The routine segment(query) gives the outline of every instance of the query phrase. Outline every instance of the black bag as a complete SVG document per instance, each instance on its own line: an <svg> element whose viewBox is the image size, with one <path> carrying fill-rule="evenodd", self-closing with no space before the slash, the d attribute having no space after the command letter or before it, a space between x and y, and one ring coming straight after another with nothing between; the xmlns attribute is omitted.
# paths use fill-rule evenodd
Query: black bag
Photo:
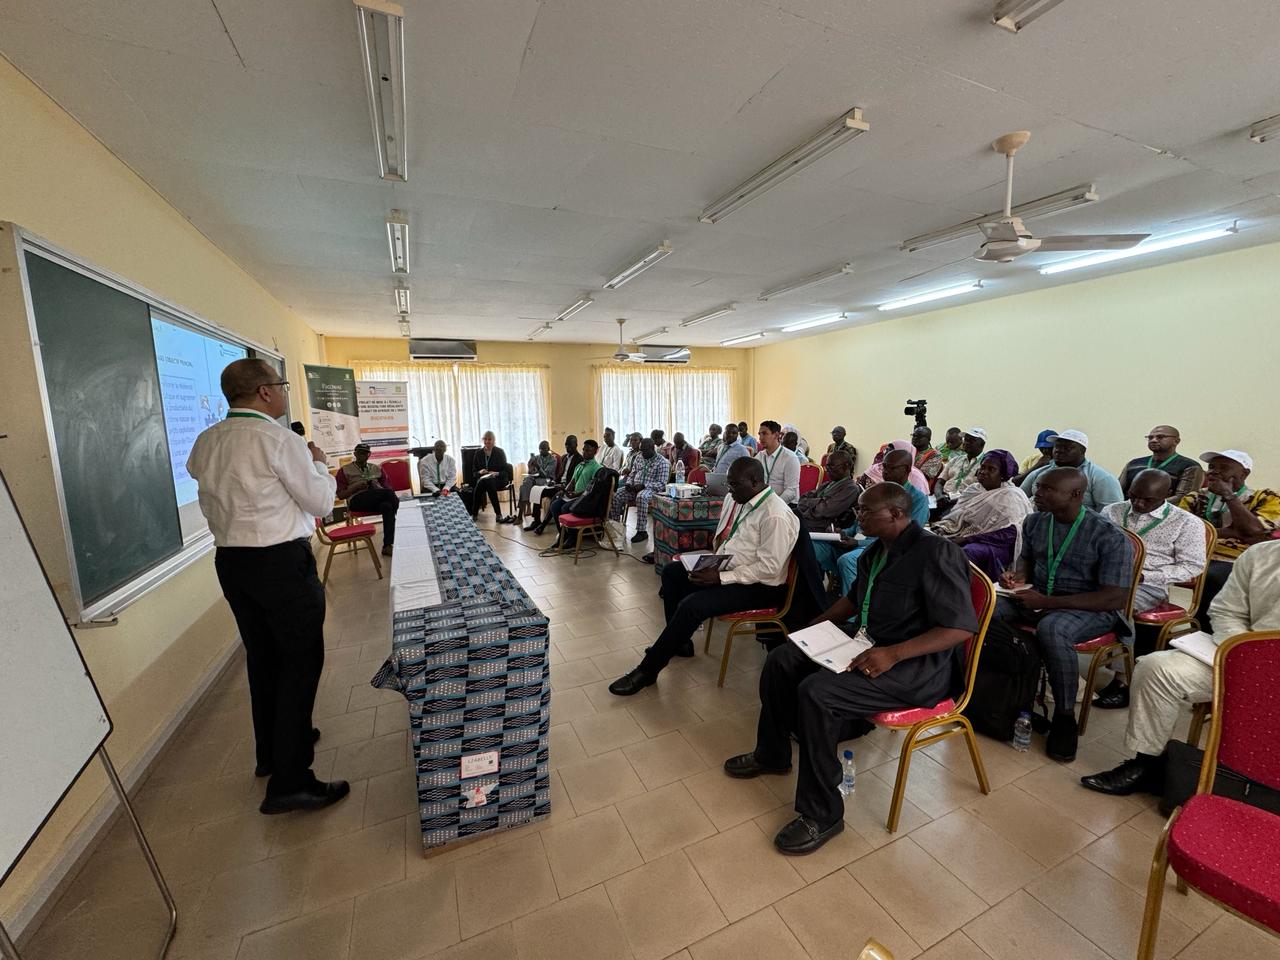
<svg viewBox="0 0 1280 960"><path fill-rule="evenodd" d="M1185 742L1173 740L1168 743L1165 754L1164 788L1159 808L1162 815L1167 816L1177 807L1182 805L1196 792L1205 752ZM1214 781L1213 794L1246 803L1280 815L1280 791L1252 781L1231 769L1219 764Z"/></svg>
<svg viewBox="0 0 1280 960"><path fill-rule="evenodd" d="M977 731L1002 741L1012 741L1015 722L1022 711L1031 712L1040 674L1041 660L1031 637L1015 629L1008 623L993 620L990 624L982 647L972 695L964 713Z"/></svg>

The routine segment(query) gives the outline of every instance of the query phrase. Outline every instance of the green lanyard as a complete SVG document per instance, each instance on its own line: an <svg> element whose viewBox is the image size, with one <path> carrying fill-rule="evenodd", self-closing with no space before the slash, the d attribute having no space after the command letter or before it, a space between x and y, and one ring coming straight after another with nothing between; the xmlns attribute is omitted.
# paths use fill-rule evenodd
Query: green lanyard
<svg viewBox="0 0 1280 960"><path fill-rule="evenodd" d="M958 472L955 478L956 483L959 484L963 482L976 463L980 461L980 457L970 458L969 462L964 469Z"/></svg>
<svg viewBox="0 0 1280 960"><path fill-rule="evenodd" d="M260 419L269 422L275 422L270 418L263 414L254 412L230 411L226 416L227 419L234 418L247 418Z"/></svg>
<svg viewBox="0 0 1280 960"><path fill-rule="evenodd" d="M442 476L442 461L438 460L436 462L436 471L437 485L441 484Z"/></svg>
<svg viewBox="0 0 1280 960"><path fill-rule="evenodd" d="M1154 465L1154 469L1162 470L1177 458L1178 454L1175 452L1159 464L1154 464L1154 457L1149 455L1146 467L1150 470Z"/></svg>
<svg viewBox="0 0 1280 960"><path fill-rule="evenodd" d="M881 550L872 564L869 575L862 605L859 626L864 630L868 629L868 618L872 592L877 575L883 567L887 559L887 549L881 544Z"/></svg>
<svg viewBox="0 0 1280 960"><path fill-rule="evenodd" d="M1173 506L1166 504L1165 512L1136 532L1136 534L1140 539L1161 523L1168 516ZM1128 520L1131 513L1132 508L1131 504L1127 504L1125 508L1122 520L1122 526L1127 527Z"/></svg>
<svg viewBox="0 0 1280 960"><path fill-rule="evenodd" d="M765 467L765 471L766 483L769 483L771 479L771 472L778 459L781 455L781 447L774 454L773 464L770 464L769 459L769 455L766 451L763 457Z"/></svg>
<svg viewBox="0 0 1280 960"><path fill-rule="evenodd" d="M742 512L735 519L729 534L722 543L732 539L735 535L742 522L753 513L773 493L772 488L768 488L756 503L752 505L750 509Z"/></svg>
<svg viewBox="0 0 1280 960"><path fill-rule="evenodd" d="M1052 595L1058 567L1072 541L1084 517L1085 511L1083 506L1073 522L1068 533L1056 554L1051 550L1054 538L1055 524L1054 518L1050 514L1049 523L1048 538L1046 548L1047 570L1047 595Z"/></svg>
<svg viewBox="0 0 1280 960"><path fill-rule="evenodd" d="M1204 510L1204 518L1209 521L1212 515L1218 512L1217 502L1220 498L1215 493L1208 493L1206 496L1206 502ZM1246 488L1243 484L1239 489L1235 491L1235 496L1238 498L1244 495ZM1222 507L1226 508L1225 500Z"/></svg>

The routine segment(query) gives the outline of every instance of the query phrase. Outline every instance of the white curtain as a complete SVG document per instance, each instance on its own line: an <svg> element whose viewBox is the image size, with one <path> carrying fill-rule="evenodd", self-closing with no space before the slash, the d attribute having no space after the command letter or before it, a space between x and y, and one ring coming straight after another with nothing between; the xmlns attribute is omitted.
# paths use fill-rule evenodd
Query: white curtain
<svg viewBox="0 0 1280 960"><path fill-rule="evenodd" d="M593 382L600 428L612 427L620 438L633 431L647 435L655 428L663 429L669 441L676 432L682 432L690 443L697 445L710 423L724 424L735 415L731 408L734 371L730 369L630 364L610 364L593 367Z"/></svg>

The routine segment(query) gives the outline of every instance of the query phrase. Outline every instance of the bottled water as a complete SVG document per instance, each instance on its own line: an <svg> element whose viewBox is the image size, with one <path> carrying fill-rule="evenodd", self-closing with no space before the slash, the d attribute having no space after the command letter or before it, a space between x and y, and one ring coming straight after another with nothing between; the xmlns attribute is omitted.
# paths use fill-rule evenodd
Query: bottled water
<svg viewBox="0 0 1280 960"><path fill-rule="evenodd" d="M682 485L685 481L685 465L683 459L678 459L675 470L675 482Z"/></svg>
<svg viewBox="0 0 1280 960"><path fill-rule="evenodd" d="M855 792L856 784L856 766L853 751L847 748L842 755L842 762L843 778L839 789L842 795L849 796Z"/></svg>
<svg viewBox="0 0 1280 960"><path fill-rule="evenodd" d="M1012 745L1014 749L1020 752L1026 752L1030 745L1032 729L1031 718L1029 712L1023 711L1015 723Z"/></svg>

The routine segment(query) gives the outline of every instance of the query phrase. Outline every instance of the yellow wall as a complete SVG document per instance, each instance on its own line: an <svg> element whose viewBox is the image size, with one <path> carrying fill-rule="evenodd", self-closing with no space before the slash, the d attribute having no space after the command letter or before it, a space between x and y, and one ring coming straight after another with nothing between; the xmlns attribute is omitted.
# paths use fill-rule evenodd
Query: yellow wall
<svg viewBox="0 0 1280 960"><path fill-rule="evenodd" d="M794 421L816 448L835 422L845 425L864 465L881 442L908 436L913 422L901 412L906 398L927 398L936 443L948 426L985 426L989 448L1010 448L1020 460L1031 453L1040 429L1081 429L1090 436L1089 458L1112 472L1145 451L1145 436L1151 426L1168 422L1182 431L1182 452L1194 458L1207 449L1242 448L1256 460L1250 485L1280 487L1280 438L1275 427L1280 354L1280 327L1275 320L1280 243L1126 273L755 348L754 417Z"/></svg>
<svg viewBox="0 0 1280 960"><path fill-rule="evenodd" d="M301 364L320 357L316 334L201 235L187 221L7 62L0 58L0 221L13 221L78 256L121 275L217 323L285 353L293 382L302 382ZM237 639L233 624L218 588L209 556L197 562L123 612L117 627L77 632L77 638L116 726L107 745L119 769L126 774ZM53 580L66 584L67 564L53 488L50 453L35 385L31 340L13 269L12 234L5 230L0 239L0 378L6 440L0 441L0 462ZM14 874L0 890L0 917L12 920L84 826L84 817L107 784L94 764L66 800ZM108 474L121 465L103 464Z"/></svg>

